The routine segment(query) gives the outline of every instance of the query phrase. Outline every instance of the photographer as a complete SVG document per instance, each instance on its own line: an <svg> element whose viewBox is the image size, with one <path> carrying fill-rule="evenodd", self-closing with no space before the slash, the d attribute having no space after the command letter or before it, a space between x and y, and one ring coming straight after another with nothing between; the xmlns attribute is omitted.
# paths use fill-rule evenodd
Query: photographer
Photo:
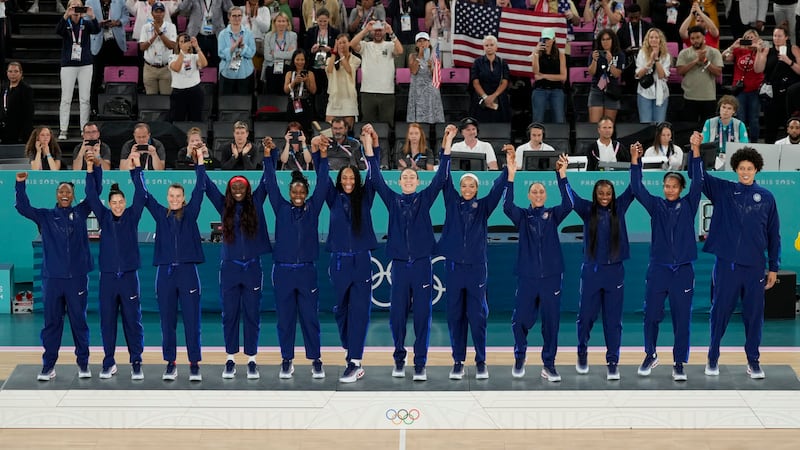
<svg viewBox="0 0 800 450"><path fill-rule="evenodd" d="M756 30L748 30L727 49L722 54L725 62L734 62L734 73L729 93L735 97L739 103L737 116L745 122L749 131L751 142L758 142L760 131L759 117L761 110L759 95L759 90L764 78L764 72L759 73L754 70L758 52L763 47L767 47L767 43L761 40Z"/></svg>
<svg viewBox="0 0 800 450"><path fill-rule="evenodd" d="M86 170L86 158L87 154L91 155L92 159L96 164L101 166L103 170L111 170L111 148L105 143L100 141L100 131L98 125L93 122L88 122L83 127L82 134L83 142L77 145L72 152L73 156L72 170Z"/></svg>
<svg viewBox="0 0 800 450"><path fill-rule="evenodd" d="M346 166L351 165L355 166L362 170L366 170L366 159L363 153L363 149L360 142L352 138L347 135L348 129L344 118L340 117L335 117L331 122L331 128L332 136L327 147L327 152L330 169L337 171ZM320 151L319 147L324 145L324 140L320 141L315 138L312 142L313 151Z"/></svg>
<svg viewBox="0 0 800 450"><path fill-rule="evenodd" d="M284 80L284 93L288 95L287 110L288 116L290 121L298 121L302 126L303 130L307 131L311 131L311 121L315 118L314 107L314 97L318 90L316 80L315 73L309 70L309 59L304 49L299 48L293 52L289 69L285 75Z"/></svg>
<svg viewBox="0 0 800 450"><path fill-rule="evenodd" d="M198 158L202 159L206 169L211 170L220 169L220 162L211 156L207 146L203 141L200 128L192 127L187 131L187 146L180 152L185 155L182 161L178 161L178 168L187 169L194 169Z"/></svg>
<svg viewBox="0 0 800 450"><path fill-rule="evenodd" d="M297 170L304 171L312 168L312 158L307 140L300 123L296 122L290 122L287 127L286 133L284 137L285 141L285 145L283 150L280 155L280 165L282 170Z"/></svg>
<svg viewBox="0 0 800 450"><path fill-rule="evenodd" d="M133 139L128 141L123 144L121 152L119 170L130 170L128 158L131 152L134 147L141 155L141 165L144 170L165 170L165 165L166 153L164 145L159 140L152 138L149 125L145 123L137 123L133 132Z"/></svg>

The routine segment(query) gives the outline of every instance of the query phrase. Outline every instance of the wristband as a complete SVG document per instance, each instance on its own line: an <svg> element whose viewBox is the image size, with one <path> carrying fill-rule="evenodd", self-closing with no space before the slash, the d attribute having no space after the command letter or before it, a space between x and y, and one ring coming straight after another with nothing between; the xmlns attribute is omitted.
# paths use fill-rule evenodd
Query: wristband
<svg viewBox="0 0 800 450"><path fill-rule="evenodd" d="M481 96L481 99L484 100L489 96L485 94Z"/></svg>
<svg viewBox="0 0 800 450"><path fill-rule="evenodd" d="M53 158L52 154L47 154L46 157L48 159L53 159Z"/></svg>

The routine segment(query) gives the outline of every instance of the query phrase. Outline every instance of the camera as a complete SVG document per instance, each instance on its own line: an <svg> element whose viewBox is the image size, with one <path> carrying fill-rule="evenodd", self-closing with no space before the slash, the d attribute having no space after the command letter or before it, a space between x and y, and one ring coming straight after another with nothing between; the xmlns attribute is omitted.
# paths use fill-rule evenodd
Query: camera
<svg viewBox="0 0 800 450"><path fill-rule="evenodd" d="M149 145L147 144L137 144L136 147L137 151L142 152L147 152L149 148Z"/></svg>
<svg viewBox="0 0 800 450"><path fill-rule="evenodd" d="M740 46L751 46L753 42L749 39L741 39L740 42Z"/></svg>
<svg viewBox="0 0 800 450"><path fill-rule="evenodd" d="M100 140L96 139L85 140L85 145L90 146L94 146L98 144Z"/></svg>
<svg viewBox="0 0 800 450"><path fill-rule="evenodd" d="M73 9L75 13L78 13L83 14L87 12L87 7L83 6L74 6Z"/></svg>
<svg viewBox="0 0 800 450"><path fill-rule="evenodd" d="M294 144L299 142L300 131L292 131L290 132L291 136L290 143Z"/></svg>

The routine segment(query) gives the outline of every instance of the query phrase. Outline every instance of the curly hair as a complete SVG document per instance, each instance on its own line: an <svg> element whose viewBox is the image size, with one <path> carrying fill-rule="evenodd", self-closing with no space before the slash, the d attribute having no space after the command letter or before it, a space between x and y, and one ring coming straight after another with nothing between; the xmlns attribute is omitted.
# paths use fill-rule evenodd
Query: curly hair
<svg viewBox="0 0 800 450"><path fill-rule="evenodd" d="M758 151L751 147L742 147L732 155L730 160L731 166L734 171L738 168L739 164L744 161L749 161L754 165L757 172L759 172L763 169L764 161L762 155Z"/></svg>
<svg viewBox="0 0 800 450"><path fill-rule="evenodd" d="M61 154L61 149L50 128L45 126L37 126L31 133L25 147L25 156L32 160L36 154L36 143L41 132L46 129L51 132L51 138L48 145L50 154L58 158Z"/></svg>

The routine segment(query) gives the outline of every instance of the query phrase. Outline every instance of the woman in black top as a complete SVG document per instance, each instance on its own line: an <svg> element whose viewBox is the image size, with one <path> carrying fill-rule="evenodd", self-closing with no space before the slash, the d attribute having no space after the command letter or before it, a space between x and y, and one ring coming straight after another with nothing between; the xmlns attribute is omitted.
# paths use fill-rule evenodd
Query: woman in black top
<svg viewBox="0 0 800 450"><path fill-rule="evenodd" d="M24 143L30 135L33 128L34 105L33 100L33 90L23 79L22 65L18 62L10 62L7 71L8 83L3 83L2 90L3 100L1 112L2 128L0 135L3 144L15 144Z"/></svg>
<svg viewBox="0 0 800 450"><path fill-rule="evenodd" d="M27 142L25 152L25 156L31 161L31 170L61 170L61 151L59 146L48 127L41 126L34 129Z"/></svg>
<svg viewBox="0 0 800 450"><path fill-rule="evenodd" d="M565 110L563 85L567 78L566 59L564 53L560 51L555 42L555 30L551 28L546 28L542 30L540 41L532 54L532 69L536 80L531 98L533 122L545 123L547 109L551 110L549 123L565 123Z"/></svg>
<svg viewBox="0 0 800 450"><path fill-rule="evenodd" d="M765 115L763 136L766 143L773 143L776 139L778 126L785 123L791 112L798 107L790 101L789 88L800 80L800 48L790 42L788 28L784 25L778 25L773 32L773 47L762 47L757 54L753 70L757 73L764 73L764 79L760 94L762 105L761 109ZM771 86L771 93L768 87L765 92L765 86Z"/></svg>

